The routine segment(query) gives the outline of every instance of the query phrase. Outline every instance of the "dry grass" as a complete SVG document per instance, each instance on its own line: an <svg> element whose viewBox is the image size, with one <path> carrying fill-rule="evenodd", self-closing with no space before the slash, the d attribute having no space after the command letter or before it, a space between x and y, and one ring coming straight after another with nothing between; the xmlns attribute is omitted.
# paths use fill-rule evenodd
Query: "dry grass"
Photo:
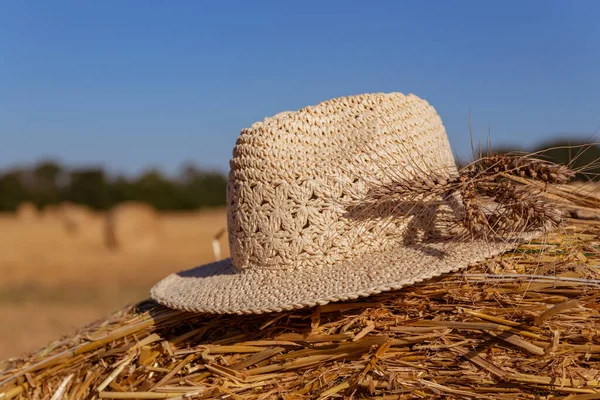
<svg viewBox="0 0 600 400"><path fill-rule="evenodd" d="M59 393L70 399L95 398L231 398L332 398L336 397L373 398L555 398L570 395L572 399L589 399L600 394L600 289L600 222L569 220L567 230L550 235L545 243L534 242L462 273L452 274L401 290L352 302L336 303L309 309L257 316L215 316L172 311L148 301L121 311L26 359L6 362L0 375L0 392L6 398L48 398Z"/></svg>
<svg viewBox="0 0 600 400"><path fill-rule="evenodd" d="M169 273L214 260L211 239L227 224L224 209L199 213L172 213L160 215L164 225L164 239L154 251L142 255L113 252L104 245L102 218L93 219L86 224L84 230L73 236L68 232L59 218L41 218L34 220L19 220L13 215L0 215L0 318L0 359L17 356L34 350L54 339L126 305L144 299L152 285ZM227 251L226 238L222 238L222 248Z"/></svg>

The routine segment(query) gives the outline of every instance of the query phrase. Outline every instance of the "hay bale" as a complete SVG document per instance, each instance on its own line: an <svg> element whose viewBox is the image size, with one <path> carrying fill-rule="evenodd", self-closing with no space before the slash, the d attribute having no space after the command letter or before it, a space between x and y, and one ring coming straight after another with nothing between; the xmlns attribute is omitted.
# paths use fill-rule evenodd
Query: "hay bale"
<svg viewBox="0 0 600 400"><path fill-rule="evenodd" d="M64 390L62 398L251 398L460 398L476 399L561 398L570 394L596 396L600 388L600 307L600 278L598 240L600 236L600 222L571 220L567 229L550 234L545 242L533 242L460 273L453 273L399 290L356 300L278 313L245 316L197 314L171 310L147 301L121 311L22 360L8 360L0 371L0 398L11 399L49 398L59 390Z"/></svg>
<svg viewBox="0 0 600 400"><path fill-rule="evenodd" d="M49 221L54 220L59 220L60 218L60 210L58 206L53 204L52 204L45 206L41 211L41 217L43 220L47 220Z"/></svg>
<svg viewBox="0 0 600 400"><path fill-rule="evenodd" d="M68 202L63 202L58 207L58 214L59 218L63 224L66 231L72 235L77 235L86 229L85 227L96 220L97 216L93 209L84 205Z"/></svg>
<svg viewBox="0 0 600 400"><path fill-rule="evenodd" d="M156 248L163 239L162 228L159 215L153 207L145 203L129 202L124 202L113 207L107 214L105 221L105 244L109 249L134 253L146 253Z"/></svg>
<svg viewBox="0 0 600 400"><path fill-rule="evenodd" d="M16 214L18 219L22 221L30 221L38 219L39 215L39 211L34 203L27 201L19 204L16 210Z"/></svg>

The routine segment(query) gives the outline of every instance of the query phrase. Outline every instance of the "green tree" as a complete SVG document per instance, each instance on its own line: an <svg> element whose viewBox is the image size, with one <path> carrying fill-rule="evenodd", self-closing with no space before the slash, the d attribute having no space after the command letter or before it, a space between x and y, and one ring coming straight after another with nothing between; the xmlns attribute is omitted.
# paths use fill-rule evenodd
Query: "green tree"
<svg viewBox="0 0 600 400"><path fill-rule="evenodd" d="M105 209L110 206L110 202L108 186L104 171L101 169L83 169L73 171L70 173L68 186L64 190L63 199L73 202L87 205L96 209Z"/></svg>
<svg viewBox="0 0 600 400"><path fill-rule="evenodd" d="M28 192L26 190L23 184L21 176L21 171L17 170L12 170L0 176L0 210L7 211L15 211L17 207L22 201L29 200Z"/></svg>
<svg viewBox="0 0 600 400"><path fill-rule="evenodd" d="M55 204L59 202L61 198L61 195L59 187L59 177L63 171L62 167L56 162L47 160L39 163L34 167L33 171L34 183L31 195L36 204L41 207L50 204Z"/></svg>
<svg viewBox="0 0 600 400"><path fill-rule="evenodd" d="M124 176L119 176L108 184L108 188L109 206L112 206L121 202L132 200L136 200L136 193L134 185Z"/></svg>
<svg viewBox="0 0 600 400"><path fill-rule="evenodd" d="M180 179L183 186L180 194L181 196L182 207L186 209L195 209L205 207L225 206L226 198L227 179L220 173L216 172L206 172L199 169L195 165L188 164L183 167L180 174Z"/></svg>
<svg viewBox="0 0 600 400"><path fill-rule="evenodd" d="M163 176L159 170L151 169L142 174L140 178L134 183L135 193L135 200L140 201L146 201L158 209L164 210L173 209L179 209L180 207L177 200L177 185Z"/></svg>

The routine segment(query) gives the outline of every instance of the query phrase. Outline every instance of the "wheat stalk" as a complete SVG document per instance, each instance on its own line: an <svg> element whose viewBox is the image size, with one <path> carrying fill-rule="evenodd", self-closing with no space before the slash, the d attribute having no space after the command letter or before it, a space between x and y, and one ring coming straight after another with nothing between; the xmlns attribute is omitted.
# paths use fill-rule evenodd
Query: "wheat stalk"
<svg viewBox="0 0 600 400"><path fill-rule="evenodd" d="M392 203L399 204L393 210L399 209L402 203L419 203L424 204L440 198L454 210L457 225L470 237L486 238L514 236L527 232L543 230L562 224L562 213L559 205L549 199L538 186L528 182L535 182L547 185L565 184L575 176L574 172L565 166L527 156L503 155L492 155L483 157L461 169L458 175L452 178L444 174L436 173L425 173L418 176L403 177L384 184L372 184L364 197L350 206L349 210L360 209L359 218L370 218L369 210L384 203ZM521 178L520 184L510 177ZM454 200L458 197L458 207Z"/></svg>

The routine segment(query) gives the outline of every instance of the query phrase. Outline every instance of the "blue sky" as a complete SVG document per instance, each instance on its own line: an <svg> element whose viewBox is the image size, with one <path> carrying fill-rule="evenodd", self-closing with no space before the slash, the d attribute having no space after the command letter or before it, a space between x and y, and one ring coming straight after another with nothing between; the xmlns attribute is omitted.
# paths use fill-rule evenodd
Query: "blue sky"
<svg viewBox="0 0 600 400"><path fill-rule="evenodd" d="M369 92L411 92L430 101L442 117L452 144L459 154L469 154L468 113L472 109L475 134L485 139L490 124L492 143L526 147L560 133L576 136L589 136L600 127L600 2L592 1L376 1L253 1L228 2L188 1L3 1L0 19L0 168L51 157L72 165L102 164L115 172L136 173L148 167L158 167L173 173L185 160L226 171L233 146L241 128L284 110L293 110L334 97Z"/></svg>

